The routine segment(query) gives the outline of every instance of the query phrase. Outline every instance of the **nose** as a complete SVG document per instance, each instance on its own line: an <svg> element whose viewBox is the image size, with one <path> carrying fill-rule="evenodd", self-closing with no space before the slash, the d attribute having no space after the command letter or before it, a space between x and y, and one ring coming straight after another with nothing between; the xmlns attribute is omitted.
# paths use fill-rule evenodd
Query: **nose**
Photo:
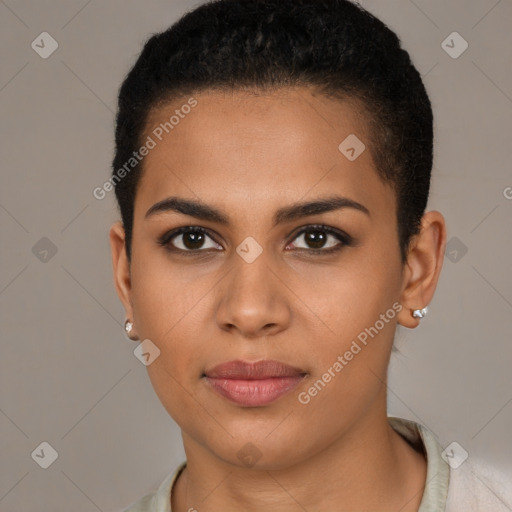
<svg viewBox="0 0 512 512"><path fill-rule="evenodd" d="M217 325L223 330L237 333L246 338L257 338L276 334L288 328L291 316L290 304L287 298L286 287L277 276L278 272L270 266L264 251L254 262L248 263L236 255L233 268L230 272L217 291L220 295L216 316Z"/></svg>

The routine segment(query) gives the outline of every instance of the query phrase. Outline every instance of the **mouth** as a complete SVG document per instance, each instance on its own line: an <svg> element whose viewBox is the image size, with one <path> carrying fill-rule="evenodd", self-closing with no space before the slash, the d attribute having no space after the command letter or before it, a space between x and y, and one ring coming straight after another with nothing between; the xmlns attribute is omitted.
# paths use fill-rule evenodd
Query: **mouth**
<svg viewBox="0 0 512 512"><path fill-rule="evenodd" d="M307 374L305 371L274 360L264 360L256 362L248 362L236 360L220 364L211 369L206 370L202 377L212 390L232 402L244 407L255 407L268 405L298 386Z"/></svg>

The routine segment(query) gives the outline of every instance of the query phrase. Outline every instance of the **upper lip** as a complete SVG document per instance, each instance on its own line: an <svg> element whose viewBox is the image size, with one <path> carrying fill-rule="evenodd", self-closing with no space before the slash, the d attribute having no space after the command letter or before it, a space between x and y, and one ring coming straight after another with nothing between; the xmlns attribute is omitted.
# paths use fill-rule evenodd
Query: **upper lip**
<svg viewBox="0 0 512 512"><path fill-rule="evenodd" d="M263 360L255 362L248 362L240 360L234 360L219 364L211 369L205 371L205 376L213 378L242 379L249 380L266 379L274 377L292 377L303 376L307 373L300 369L288 365L279 361L273 360Z"/></svg>

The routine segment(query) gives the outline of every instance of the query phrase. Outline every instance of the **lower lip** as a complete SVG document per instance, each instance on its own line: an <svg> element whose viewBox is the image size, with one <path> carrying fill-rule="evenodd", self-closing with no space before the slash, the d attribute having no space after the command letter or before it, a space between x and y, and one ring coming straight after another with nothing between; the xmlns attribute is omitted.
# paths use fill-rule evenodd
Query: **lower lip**
<svg viewBox="0 0 512 512"><path fill-rule="evenodd" d="M298 385L303 380L303 376L294 376L292 377L275 377L266 379L250 380L245 380L205 377L213 389L218 393L229 400L239 405L248 407L263 406L271 403L290 391Z"/></svg>

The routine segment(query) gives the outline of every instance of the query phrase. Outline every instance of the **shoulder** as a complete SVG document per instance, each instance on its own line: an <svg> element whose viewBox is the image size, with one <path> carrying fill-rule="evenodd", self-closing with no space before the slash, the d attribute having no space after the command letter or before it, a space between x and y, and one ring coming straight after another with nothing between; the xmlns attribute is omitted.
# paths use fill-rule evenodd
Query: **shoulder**
<svg viewBox="0 0 512 512"><path fill-rule="evenodd" d="M512 512L512 468L510 464L505 468L494 467L484 460L476 457L470 456L459 465L454 464L457 459L453 459L453 449L447 454L448 446L444 451L435 437L426 427L413 421L389 416L389 421L392 427L413 445L417 446L421 440L427 460L427 475L424 493L419 512L439 511L450 512Z"/></svg>
<svg viewBox="0 0 512 512"><path fill-rule="evenodd" d="M493 467L481 459L473 459L469 457L458 469L450 468L450 472L446 512L457 512L461 510L468 512L481 512L485 511L502 512L512 512L512 469L504 470Z"/></svg>

